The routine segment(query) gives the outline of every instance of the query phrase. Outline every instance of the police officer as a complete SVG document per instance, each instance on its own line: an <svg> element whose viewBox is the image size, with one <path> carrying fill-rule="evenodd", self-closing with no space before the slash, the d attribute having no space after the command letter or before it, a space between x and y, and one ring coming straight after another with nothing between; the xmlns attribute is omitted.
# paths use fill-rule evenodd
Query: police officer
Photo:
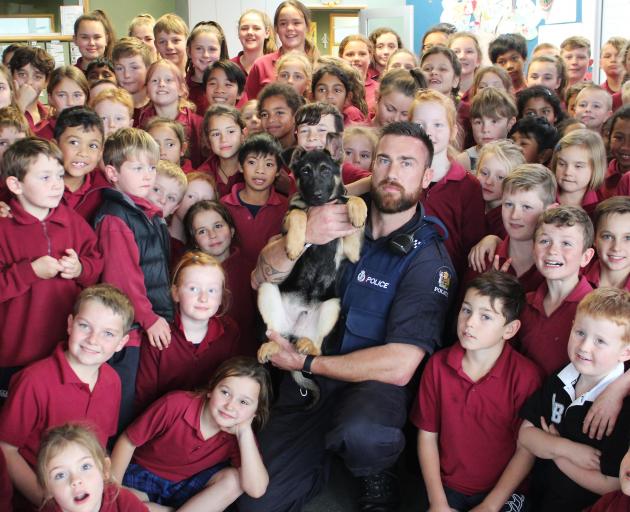
<svg viewBox="0 0 630 512"><path fill-rule="evenodd" d="M276 333L269 333L269 338L281 345L281 351L270 359L272 363L283 370L300 371L312 377L320 387L321 397L311 408L288 372L283 378L268 426L260 433L259 442L270 477L267 493L261 499L241 498L237 504L240 511L299 511L324 485L332 452L337 453L361 483L360 510L367 512L392 511L397 509L399 498L395 477L391 470L403 449L405 442L402 430L407 418L408 405L417 388L408 386L425 355L432 353L440 343L445 317L454 293L454 273L450 259L441 242L443 230L425 216L418 198L431 181L432 142L420 126L409 122L395 122L383 128L373 166L369 213L360 261L345 267L339 285L342 309L341 341L334 353L315 357L298 353L293 345ZM327 205L309 210L306 243L321 244L353 232L345 205ZM280 283L290 272L294 264L286 255L282 238L270 242L263 250L252 276L252 285L256 288L264 281Z"/></svg>

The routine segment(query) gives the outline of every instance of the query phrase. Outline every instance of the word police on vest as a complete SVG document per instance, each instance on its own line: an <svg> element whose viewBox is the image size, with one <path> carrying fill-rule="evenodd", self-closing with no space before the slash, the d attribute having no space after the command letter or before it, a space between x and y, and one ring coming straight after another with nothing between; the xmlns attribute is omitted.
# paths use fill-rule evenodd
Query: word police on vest
<svg viewBox="0 0 630 512"><path fill-rule="evenodd" d="M357 282L364 283L381 288L386 289L388 288L390 283L376 278L371 276L367 276L365 270L361 270L361 271L357 276Z"/></svg>

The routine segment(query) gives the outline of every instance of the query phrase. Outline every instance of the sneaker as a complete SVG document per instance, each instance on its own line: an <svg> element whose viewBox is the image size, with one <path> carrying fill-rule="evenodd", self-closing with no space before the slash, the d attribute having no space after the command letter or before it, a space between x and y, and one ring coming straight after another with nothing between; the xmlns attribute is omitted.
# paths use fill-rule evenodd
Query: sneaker
<svg viewBox="0 0 630 512"><path fill-rule="evenodd" d="M391 471L387 470L379 473L360 478L361 493L359 499L359 510L362 512L396 512L400 504L400 494L397 476Z"/></svg>

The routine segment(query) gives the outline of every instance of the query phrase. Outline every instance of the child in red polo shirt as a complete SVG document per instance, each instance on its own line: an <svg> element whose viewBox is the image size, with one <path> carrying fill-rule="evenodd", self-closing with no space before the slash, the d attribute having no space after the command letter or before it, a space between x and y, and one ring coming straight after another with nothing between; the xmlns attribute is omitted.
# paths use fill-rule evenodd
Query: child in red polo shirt
<svg viewBox="0 0 630 512"><path fill-rule="evenodd" d="M454 142L457 135L455 107L451 99L438 91L425 89L418 92L412 104L409 117L411 121L420 124L425 130L433 142L434 154L431 166L433 173L432 183L420 199L428 214L438 217L444 224L448 232L448 237L445 244L458 275L463 276L466 265L466 256L470 250L485 235L485 206L479 181L457 162L448 158L449 145Z"/></svg>
<svg viewBox="0 0 630 512"><path fill-rule="evenodd" d="M155 49L152 41L153 52L141 39L134 37L123 37L114 44L112 52L112 61L114 66L114 70L118 84L130 94L133 100L134 112L134 120L138 119L141 109L149 102L146 86L146 77L147 71L153 60L153 56Z"/></svg>
<svg viewBox="0 0 630 512"><path fill-rule="evenodd" d="M166 160L181 167L182 170L187 174L193 171L191 161L186 157L188 146L184 130L182 125L176 121L160 117L155 117L145 125L145 129L156 141L160 148L160 160Z"/></svg>
<svg viewBox="0 0 630 512"><path fill-rule="evenodd" d="M201 393L173 392L159 399L122 434L112 451L112 475L127 487L135 489L145 502L178 508L185 504L190 511L224 510L244 492L254 498L262 496L267 489L268 475L259 452L251 424L263 426L269 414L270 379L266 369L252 358L239 357L231 359L222 364L213 376L206 390Z"/></svg>
<svg viewBox="0 0 630 512"><path fill-rule="evenodd" d="M243 270L250 264L244 258L238 244L232 243L236 233L236 226L232 217L226 206L218 201L203 200L196 203L191 207L185 219L185 224L190 246L215 258L221 263L226 275L227 288L230 293L229 307L226 313L237 322L241 334L239 340L239 354L244 355L255 356L260 344L255 331L255 321L257 310L249 273Z"/></svg>
<svg viewBox="0 0 630 512"><path fill-rule="evenodd" d="M600 86L591 84L581 89L576 98L575 107L575 117L589 129L601 134L603 126L606 121L612 114L612 96Z"/></svg>
<svg viewBox="0 0 630 512"><path fill-rule="evenodd" d="M300 106L303 104L303 98L289 85L275 82L268 85L262 90L258 96L258 114L261 121L263 130L278 140L284 150L292 147L296 144L295 123L295 114Z"/></svg>
<svg viewBox="0 0 630 512"><path fill-rule="evenodd" d="M619 478L621 489L604 495L587 511L590 512L627 512L630 508L630 448L621 462L620 467Z"/></svg>
<svg viewBox="0 0 630 512"><path fill-rule="evenodd" d="M218 104L209 107L204 117L202 127L202 135L204 143L210 150L213 155L196 170L206 173L212 177L216 184L219 197L229 193L234 185L243 181L243 177L240 172L238 154L243 138L243 125L239 111L233 106Z"/></svg>
<svg viewBox="0 0 630 512"><path fill-rule="evenodd" d="M128 298L116 288L103 283L86 289L78 296L74 311L67 319L68 342L59 344L52 355L27 367L12 379L9 398L0 413L0 446L7 461L10 476L16 489L35 506L41 505L45 492L36 479L34 468L42 434L49 428L61 425L69 421L84 421L92 426L102 446L116 433L121 392L120 378L105 362L124 347L133 318L133 308Z"/></svg>
<svg viewBox="0 0 630 512"><path fill-rule="evenodd" d="M519 444L538 458L534 469L531 488L532 509L540 512L581 511L594 504L600 495L620 489L620 464L630 440L630 400L625 400L614 428L604 438L591 438L583 427L585 420L597 406L593 403L624 374L624 362L630 361L630 292L613 288L600 288L589 293L578 305L567 348L569 363L549 376L538 391L527 400L520 413L524 420L519 432Z"/></svg>
<svg viewBox="0 0 630 512"><path fill-rule="evenodd" d="M620 183L625 174L630 170L630 105L625 105L615 112L611 120L609 139L609 146L612 159L609 164L604 182L598 191L598 195L602 199L615 195L622 195L618 188Z"/></svg>
<svg viewBox="0 0 630 512"><path fill-rule="evenodd" d="M58 148L49 141L30 137L14 142L5 153L3 159L3 174L8 190L14 197L9 201L10 217L0 218L0 340L0 395L5 397L9 377L18 368L49 355L66 331L65 315L71 312L74 301L82 288L93 284L97 281L103 267L103 262L94 232L84 219L68 207L60 204L64 188L64 173L62 155Z"/></svg>
<svg viewBox="0 0 630 512"><path fill-rule="evenodd" d="M524 292L515 277L496 271L490 271L471 281L460 310L457 325L459 343L432 356L424 370L416 404L410 418L418 428L418 455L432 510L445 509L468 510L472 509L509 510L524 499L521 494L513 494L531 469L535 457L516 444L519 425L518 412L525 401L541 384L540 371L531 361L519 354L506 342L514 336L520 327L518 316L524 304Z"/></svg>
<svg viewBox="0 0 630 512"><path fill-rule="evenodd" d="M280 233L284 216L287 210L288 204L286 197L278 193L273 186L281 166L281 149L279 144L267 134L258 134L248 138L238 151L238 158L245 183L236 183L229 194L222 197L221 201L226 207L234 219L239 247L245 259L249 262L248 269L252 271L260 252L271 237Z"/></svg>
<svg viewBox="0 0 630 512"><path fill-rule="evenodd" d="M62 203L73 209L89 222L93 220L94 214L100 205L102 190L111 186L98 166L102 156L104 136L103 124L100 118L93 110L81 107L72 107L64 110L59 116L55 126L54 138L62 153L64 160L64 192Z"/></svg>
<svg viewBox="0 0 630 512"><path fill-rule="evenodd" d="M226 288L225 275L220 262L203 252L186 252L174 269L172 292L177 311L175 319L171 324L171 344L161 350L146 343L142 348L136 383L136 410L141 412L156 399L171 391L196 389L205 383L222 362L237 354L239 328L231 318L223 316L226 309L223 292Z"/></svg>
<svg viewBox="0 0 630 512"><path fill-rule="evenodd" d="M133 100L130 94L124 88L109 88L90 96L89 105L97 114L102 120L106 139L112 133L121 128L128 128L134 126L134 113Z"/></svg>
<svg viewBox="0 0 630 512"><path fill-rule="evenodd" d="M180 206L188 185L186 175L179 166L167 160L160 160L156 167L156 180L147 197L153 203L161 208L163 218L168 219Z"/></svg>
<svg viewBox="0 0 630 512"><path fill-rule="evenodd" d="M203 86L205 105L204 109L197 112L206 113L208 106L219 104L234 106L238 108L247 101L247 97L243 95L246 77L241 68L235 63L229 60L221 60L213 63L207 68L203 76Z"/></svg>
<svg viewBox="0 0 630 512"><path fill-rule="evenodd" d="M91 430L79 424L68 423L62 426L51 429L43 437L37 461L37 478L46 495L42 510L46 512L79 512L85 510L96 512L146 512L147 508L131 491L121 488L110 479L110 459Z"/></svg>
<svg viewBox="0 0 630 512"><path fill-rule="evenodd" d="M536 267L546 280L536 290L527 294L527 304L521 316L522 327L519 335L522 353L530 358L542 368L547 376L551 374L567 362L567 344L578 302L593 289L585 277L580 277L581 269L587 266L594 254L592 247L594 235L592 222L584 210L578 207L568 206L560 206L546 210L539 218L534 237L534 254Z"/></svg>

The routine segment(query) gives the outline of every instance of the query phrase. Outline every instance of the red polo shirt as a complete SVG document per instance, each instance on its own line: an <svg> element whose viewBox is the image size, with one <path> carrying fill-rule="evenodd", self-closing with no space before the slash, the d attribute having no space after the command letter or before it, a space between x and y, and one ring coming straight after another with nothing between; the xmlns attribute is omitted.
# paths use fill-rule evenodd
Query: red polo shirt
<svg viewBox="0 0 630 512"><path fill-rule="evenodd" d="M597 191L599 199L603 200L616 195L622 195L617 193L617 189L621 180L624 175L619 167L616 159L612 159L609 164L604 182Z"/></svg>
<svg viewBox="0 0 630 512"><path fill-rule="evenodd" d="M485 215L486 223L486 236L491 234L503 239L507 236L507 233L504 226L502 218L502 204L487 211Z"/></svg>
<svg viewBox="0 0 630 512"><path fill-rule="evenodd" d="M246 78L247 78L248 74L247 70L244 67L241 62L241 55L242 57L244 53L242 50L238 52L237 56L234 57L229 60L235 63L236 63L243 72Z"/></svg>
<svg viewBox="0 0 630 512"><path fill-rule="evenodd" d="M601 264L597 258L593 258L583 275L586 278L593 288L598 288L600 284ZM630 274L625 283L624 289L630 292Z"/></svg>
<svg viewBox="0 0 630 512"><path fill-rule="evenodd" d="M62 203L72 209L90 223L92 223L94 216L102 201L102 191L107 188L111 188L111 184L107 180L102 171L97 167L85 176L84 182L77 190L73 192L65 186Z"/></svg>
<svg viewBox="0 0 630 512"><path fill-rule="evenodd" d="M49 112L48 107L42 103L38 100L36 104L37 109L41 119L39 123L35 124L32 115L27 111L23 113L32 131L36 133L39 128L44 124L47 123Z"/></svg>
<svg viewBox="0 0 630 512"><path fill-rule="evenodd" d="M36 136L50 141L54 139L54 131L56 124L57 118L51 117L46 119L39 123L37 127L34 130L34 135Z"/></svg>
<svg viewBox="0 0 630 512"><path fill-rule="evenodd" d="M134 454L133 461L158 476L176 482L186 479L221 462L230 460L233 467L240 467L240 456L239 447L235 436L222 431L205 440L200 429L200 418L207 396L183 391L176 391L159 399L126 429L126 433L132 443L137 447Z"/></svg>
<svg viewBox="0 0 630 512"><path fill-rule="evenodd" d="M108 438L116 433L121 395L121 384L117 373L107 364L101 365L97 382L91 392L87 384L81 381L69 364L64 353L65 343L59 343L51 356L30 365L13 377L10 384L9 396L0 413L0 440L19 448L19 453L31 466L35 466L41 437L47 429L69 422L84 422L94 430L101 444L105 446Z"/></svg>
<svg viewBox="0 0 630 512"><path fill-rule="evenodd" d="M630 496L626 495L620 490L603 495L592 507L588 508L588 512L628 512L630 509Z"/></svg>
<svg viewBox="0 0 630 512"><path fill-rule="evenodd" d="M218 165L219 167L219 158L213 154L195 170L206 173L214 179L219 197L229 194L234 186L239 183L243 183L244 180L242 172L237 172L229 178L227 183L224 183L219 175Z"/></svg>
<svg viewBox="0 0 630 512"><path fill-rule="evenodd" d="M621 179L619 183L616 191L616 195L630 195L630 172L627 172Z"/></svg>
<svg viewBox="0 0 630 512"><path fill-rule="evenodd" d="M143 340L136 380L136 392L135 396L136 410L141 412L156 399L169 392L177 390L192 390L208 383L211 376L221 363L237 354L239 328L230 317L214 317L209 320L207 334L200 343L195 344L187 340L178 314L171 324L171 342L167 348L160 350L152 346L145 337Z"/></svg>
<svg viewBox="0 0 630 512"><path fill-rule="evenodd" d="M461 366L465 351L460 344L456 344L431 356L423 373L417 400L410 416L411 420L419 429L439 434L439 452L441 476L444 485L466 495L489 492L496 484L515 452L520 424L519 411L526 400L542 383L541 373L534 363L516 352L509 344L505 344L500 356L487 374L476 382L472 381Z"/></svg>
<svg viewBox="0 0 630 512"><path fill-rule="evenodd" d="M342 181L344 185L347 185L363 178L371 176L371 172L367 170L353 164L349 162L343 162L342 167Z"/></svg>
<svg viewBox="0 0 630 512"><path fill-rule="evenodd" d="M0 218L0 366L23 366L50 355L57 343L67 335L67 318L81 289L97 282L103 268L103 258L97 247L97 239L93 230L82 217L63 204L52 210L43 222L27 213L15 198L8 202L12 213L12 218ZM75 279L66 279L58 276L48 279L40 279L32 269L31 262L45 255L60 259L69 247L75 250L83 267L81 275Z"/></svg>
<svg viewBox="0 0 630 512"><path fill-rule="evenodd" d="M206 92L203 86L203 83L193 81L193 73L191 70L186 77L186 84L188 88L188 100L196 105L196 113L201 116L203 116L208 108L208 101L206 96Z"/></svg>
<svg viewBox="0 0 630 512"><path fill-rule="evenodd" d="M367 118L358 108L353 105L347 105L343 110L343 119L344 127L347 127L353 124L363 124L367 122Z"/></svg>
<svg viewBox="0 0 630 512"><path fill-rule="evenodd" d="M427 215L435 216L443 222L448 231L448 238L444 243L448 251L458 275L463 275L467 266L467 256L470 250L485 235L485 203L483 199L481 186L476 178L468 172L458 163L453 161L447 174L439 181L431 185L429 189L425 190L422 202L425 207Z"/></svg>
<svg viewBox="0 0 630 512"><path fill-rule="evenodd" d="M201 142L203 121L203 117L195 113L188 107L184 107L180 109L175 121L179 122L184 128L186 139L189 144L189 153L193 166L198 165L202 162L202 155ZM157 115L155 108L150 101L141 111L139 117L137 127L144 129L149 120Z"/></svg>
<svg viewBox="0 0 630 512"><path fill-rule="evenodd" d="M254 218L248 208L242 204L239 198L239 192L245 188L245 183L237 183L232 189L231 194L223 196L220 200L230 212L233 218L236 228L238 244L245 259L254 265L260 252L271 237L281 232L282 223L288 207L287 198L277 193L273 187L270 190L270 195L266 204L261 207Z"/></svg>
<svg viewBox="0 0 630 512"><path fill-rule="evenodd" d="M376 112L377 94L379 90L380 83L374 80L373 80L369 75L366 79L364 84L365 88L365 97L369 112L374 113Z"/></svg>
<svg viewBox="0 0 630 512"><path fill-rule="evenodd" d="M260 91L269 83L275 80L276 76L275 66L282 54L282 48L274 52L262 56L255 61L247 76L247 80L245 86L245 92L250 99L256 99Z"/></svg>
<svg viewBox="0 0 630 512"><path fill-rule="evenodd" d="M582 276L578 284L557 309L549 316L545 313L543 302L548 290L546 281L542 283L535 291L527 294L527 303L521 315L521 326L518 336L520 340L521 352L541 367L544 371L546 376L550 376L560 368L566 365L569 359L567 349L571 329L579 301L593 289L586 278Z"/></svg>
<svg viewBox="0 0 630 512"><path fill-rule="evenodd" d="M106 483L104 488L101 506L98 512L149 512L147 506L129 490L112 483ZM62 512L61 508L54 499L50 499L41 510L44 512Z"/></svg>

